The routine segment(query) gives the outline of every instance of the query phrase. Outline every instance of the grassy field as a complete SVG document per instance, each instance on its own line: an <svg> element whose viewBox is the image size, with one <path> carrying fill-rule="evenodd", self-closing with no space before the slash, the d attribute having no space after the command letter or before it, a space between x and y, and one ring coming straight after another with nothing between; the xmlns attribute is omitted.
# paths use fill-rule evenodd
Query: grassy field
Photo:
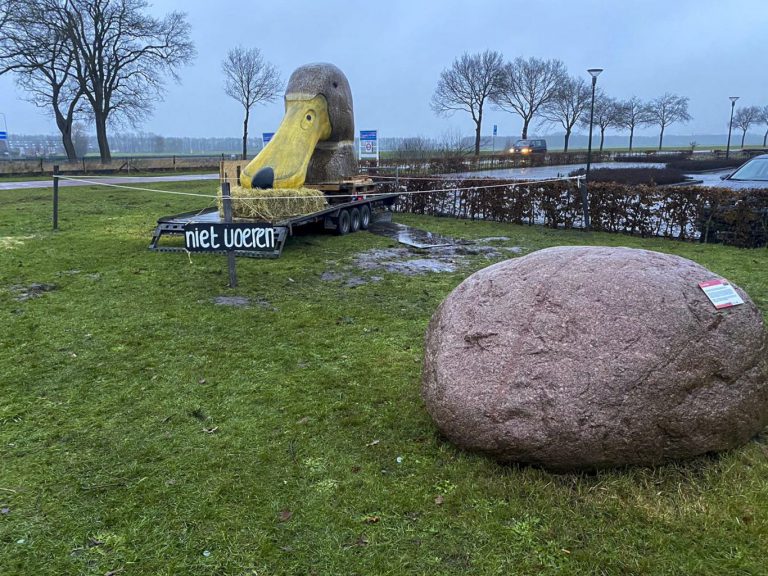
<svg viewBox="0 0 768 576"><path fill-rule="evenodd" d="M359 270L354 257L364 251L394 247L394 242L365 232L348 236L306 235L291 239L279 260L238 259L239 289L228 289L225 257L153 253L146 250L156 217L202 207L199 199L85 187L62 189L59 232L51 232L50 191L0 191L0 575L94 574L295 575L385 574L766 575L768 540L768 440L765 435L730 453L657 468L557 475L530 467L506 466L456 449L438 436L419 398L424 328L437 305L464 277L494 261L483 256L468 256L454 272L410 276L379 270ZM395 215L396 220L461 238L508 237L494 245L522 248L522 253L560 244L607 244L647 248L686 256L741 285L768 314L768 251L502 225ZM178 183L155 187L208 194L211 183ZM248 308L216 305L219 295L249 298Z"/></svg>

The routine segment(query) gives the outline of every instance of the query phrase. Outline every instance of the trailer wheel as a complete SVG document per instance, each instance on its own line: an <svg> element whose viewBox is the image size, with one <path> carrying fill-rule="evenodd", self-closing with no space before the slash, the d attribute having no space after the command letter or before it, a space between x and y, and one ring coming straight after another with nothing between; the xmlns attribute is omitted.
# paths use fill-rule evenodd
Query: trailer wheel
<svg viewBox="0 0 768 576"><path fill-rule="evenodd" d="M351 225L349 212L345 209L340 211L337 221L336 234L339 235L347 235L350 231L350 225Z"/></svg>
<svg viewBox="0 0 768 576"><path fill-rule="evenodd" d="M370 225L371 213L370 208L367 204L360 207L360 228L364 230L368 229Z"/></svg>
<svg viewBox="0 0 768 576"><path fill-rule="evenodd" d="M353 208L350 212L350 232L356 232L360 229L361 225L361 216L360 212L358 208Z"/></svg>

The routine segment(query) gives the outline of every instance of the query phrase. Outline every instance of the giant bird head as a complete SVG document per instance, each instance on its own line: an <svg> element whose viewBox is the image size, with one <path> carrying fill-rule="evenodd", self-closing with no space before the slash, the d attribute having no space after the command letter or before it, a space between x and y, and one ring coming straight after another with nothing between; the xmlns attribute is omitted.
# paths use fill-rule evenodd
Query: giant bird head
<svg viewBox="0 0 768 576"><path fill-rule="evenodd" d="M276 133L264 149L241 172L240 183L243 188L299 188L303 186L309 170L309 179L317 182L335 180L353 175L357 170L354 152L354 125L351 90L344 74L335 65L324 63L305 65L294 71L289 80L285 94L285 115Z"/></svg>

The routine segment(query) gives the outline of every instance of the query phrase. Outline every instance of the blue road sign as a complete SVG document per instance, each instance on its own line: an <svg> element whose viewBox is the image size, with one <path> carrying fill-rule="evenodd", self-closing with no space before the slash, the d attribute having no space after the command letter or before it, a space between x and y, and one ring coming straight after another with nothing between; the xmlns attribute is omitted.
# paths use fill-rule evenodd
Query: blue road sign
<svg viewBox="0 0 768 576"><path fill-rule="evenodd" d="M496 136L497 134L497 126L495 123L493 126L493 136Z"/></svg>
<svg viewBox="0 0 768 576"><path fill-rule="evenodd" d="M0 131L0 140L7 140L7 132L5 131Z"/></svg>
<svg viewBox="0 0 768 576"><path fill-rule="evenodd" d="M377 140L377 130L361 130L360 133L360 140L366 141L373 140L373 141Z"/></svg>
<svg viewBox="0 0 768 576"><path fill-rule="evenodd" d="M274 135L274 133L268 133L266 132L262 134L263 145L264 144L265 145L271 140Z"/></svg>

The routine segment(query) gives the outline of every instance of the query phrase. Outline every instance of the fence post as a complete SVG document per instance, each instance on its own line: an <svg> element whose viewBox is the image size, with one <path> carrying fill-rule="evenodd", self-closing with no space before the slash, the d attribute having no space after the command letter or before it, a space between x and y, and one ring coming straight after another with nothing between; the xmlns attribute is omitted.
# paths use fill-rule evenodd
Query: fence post
<svg viewBox="0 0 768 576"><path fill-rule="evenodd" d="M222 182L222 195L224 214L224 218L225 224L232 224L232 209L230 188L230 184L227 182ZM229 285L231 289L237 287L236 261L234 251L230 248L227 252L229 276Z"/></svg>
<svg viewBox="0 0 768 576"><path fill-rule="evenodd" d="M59 165L54 165L53 170L53 230L58 230L58 208L59 186Z"/></svg>

